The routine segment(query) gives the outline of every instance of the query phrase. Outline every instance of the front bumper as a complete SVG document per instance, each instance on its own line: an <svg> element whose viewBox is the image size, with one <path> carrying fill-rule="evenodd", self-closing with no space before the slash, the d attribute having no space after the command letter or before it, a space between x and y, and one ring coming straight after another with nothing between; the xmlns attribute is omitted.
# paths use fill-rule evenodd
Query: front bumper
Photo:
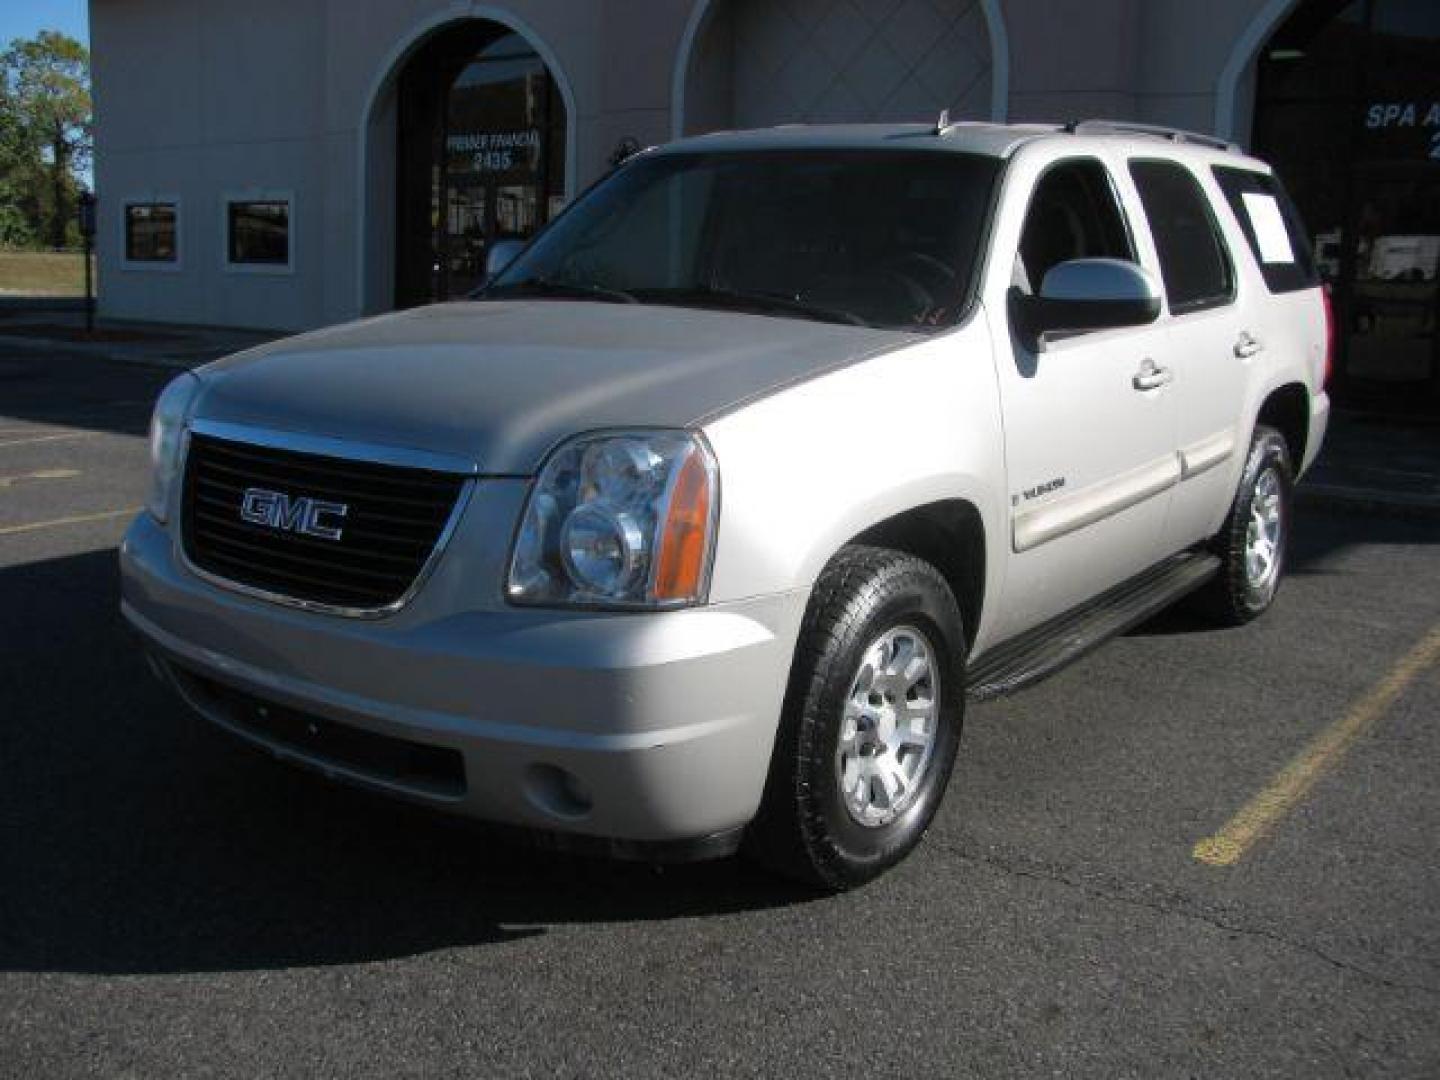
<svg viewBox="0 0 1440 1080"><path fill-rule="evenodd" d="M454 582L429 582L411 606L390 619L360 620L304 612L250 598L203 581L184 565L168 532L144 514L133 523L121 547L122 610L181 694L209 720L285 758L364 786L493 822L623 842L664 845L735 833L754 816L762 791L805 598L802 591L699 609L657 614L546 611L460 604Z"/></svg>

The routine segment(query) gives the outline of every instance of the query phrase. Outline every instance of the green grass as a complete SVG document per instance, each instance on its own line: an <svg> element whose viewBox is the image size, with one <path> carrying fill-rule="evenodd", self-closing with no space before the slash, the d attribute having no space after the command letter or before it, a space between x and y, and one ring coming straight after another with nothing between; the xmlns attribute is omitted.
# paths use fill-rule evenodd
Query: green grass
<svg viewBox="0 0 1440 1080"><path fill-rule="evenodd" d="M80 296L84 290L84 268L81 254L8 251L0 250L0 294L11 293L50 296Z"/></svg>

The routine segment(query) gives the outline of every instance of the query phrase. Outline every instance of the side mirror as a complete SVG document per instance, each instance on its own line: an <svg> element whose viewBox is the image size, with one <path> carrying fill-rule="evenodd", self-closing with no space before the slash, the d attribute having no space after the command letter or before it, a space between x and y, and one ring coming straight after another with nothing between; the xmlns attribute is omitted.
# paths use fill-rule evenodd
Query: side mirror
<svg viewBox="0 0 1440 1080"><path fill-rule="evenodd" d="M511 264L528 245L525 241L511 239L497 240L489 246L486 257L486 281L491 281Z"/></svg>
<svg viewBox="0 0 1440 1080"><path fill-rule="evenodd" d="M1018 290L1012 290L1012 309L1020 327L1035 339L1048 332L1073 332L1145 325L1157 320L1161 309L1160 292L1152 276L1142 267L1132 261L1110 258L1083 258L1063 262L1055 266L1045 275L1038 296L1028 296Z"/></svg>

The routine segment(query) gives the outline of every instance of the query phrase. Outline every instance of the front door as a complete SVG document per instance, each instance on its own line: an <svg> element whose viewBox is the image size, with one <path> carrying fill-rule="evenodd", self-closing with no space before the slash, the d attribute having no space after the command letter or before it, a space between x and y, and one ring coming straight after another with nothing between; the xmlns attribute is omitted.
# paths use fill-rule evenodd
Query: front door
<svg viewBox="0 0 1440 1080"><path fill-rule="evenodd" d="M1034 352L1014 332L998 361L1005 430L1011 553L999 638L1010 637L1069 609L1162 558L1164 521L1178 470L1174 444L1175 410L1172 388L1164 379L1165 330L1156 325L1049 337ZM1088 257L1137 258L1108 164L1094 157L1063 159L1044 168L1034 186L1019 235L1013 288L1037 292L1049 268L1069 259ZM1005 306L990 304L992 325L1009 316ZM997 325L996 341L1006 342L1005 330ZM1007 251L1002 233L996 250Z"/></svg>

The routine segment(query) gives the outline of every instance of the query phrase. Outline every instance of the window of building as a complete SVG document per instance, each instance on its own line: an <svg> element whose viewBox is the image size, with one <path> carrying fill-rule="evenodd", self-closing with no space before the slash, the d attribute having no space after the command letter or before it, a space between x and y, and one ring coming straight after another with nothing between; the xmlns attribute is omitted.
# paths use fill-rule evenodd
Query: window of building
<svg viewBox="0 0 1440 1080"><path fill-rule="evenodd" d="M144 264L177 264L179 256L178 230L179 224L179 204L174 200L128 202L124 204L124 258L127 263Z"/></svg>
<svg viewBox="0 0 1440 1080"><path fill-rule="evenodd" d="M1063 161L1050 167L1040 178L1031 199L1021 237L1016 279L1023 289L1038 292L1046 273L1059 263L1074 259L1106 257L1133 260L1135 251L1107 169L1093 157Z"/></svg>
<svg viewBox="0 0 1440 1080"><path fill-rule="evenodd" d="M230 199L226 203L227 261L230 266L281 269L290 268L292 260L291 237L291 201L287 198L268 198L248 200Z"/></svg>
<svg viewBox="0 0 1440 1080"><path fill-rule="evenodd" d="M1226 304L1235 296L1233 270L1216 221L1197 179L1185 167L1164 161L1132 161L1129 169L1139 192L1157 250L1169 307L1174 315Z"/></svg>
<svg viewBox="0 0 1440 1080"><path fill-rule="evenodd" d="M1217 166L1212 170L1238 221L1271 292L1286 292L1312 288L1319 284L1319 277L1304 228L1293 204L1280 183L1274 177L1244 169Z"/></svg>

